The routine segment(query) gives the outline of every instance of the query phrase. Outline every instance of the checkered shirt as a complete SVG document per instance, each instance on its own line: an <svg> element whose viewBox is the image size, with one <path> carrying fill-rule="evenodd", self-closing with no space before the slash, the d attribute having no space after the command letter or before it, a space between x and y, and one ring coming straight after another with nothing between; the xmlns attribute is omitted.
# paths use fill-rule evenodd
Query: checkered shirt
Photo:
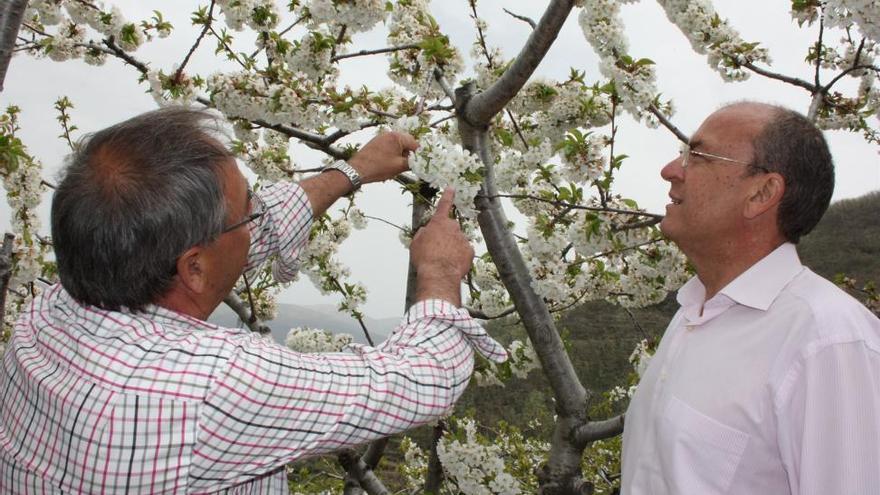
<svg viewBox="0 0 880 495"><path fill-rule="evenodd" d="M467 384L473 368L473 350L500 362L506 354L466 312L440 300L422 301L411 308L391 337L377 347L356 345L347 353L305 354L292 351L246 330L224 328L153 305L139 313L103 310L78 303L57 284L44 291L20 317L0 368L0 494L142 493L149 494L200 493L257 494L288 493L285 463L367 442L430 421L448 412ZM260 192L267 205L272 205L259 232L253 229L249 267L255 267L275 254L273 272L280 281L289 280L296 272L296 257L307 242L312 216L307 197L296 184L278 184Z"/></svg>

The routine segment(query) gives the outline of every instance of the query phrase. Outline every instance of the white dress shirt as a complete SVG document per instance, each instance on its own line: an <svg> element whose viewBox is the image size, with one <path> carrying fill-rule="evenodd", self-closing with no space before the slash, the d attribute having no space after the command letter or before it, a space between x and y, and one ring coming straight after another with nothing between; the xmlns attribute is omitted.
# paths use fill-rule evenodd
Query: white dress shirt
<svg viewBox="0 0 880 495"><path fill-rule="evenodd" d="M666 331L628 408L623 438L622 487L623 495L715 494L880 495L880 321L855 299L802 265L792 244L784 244L746 271L706 302L704 285L695 277L678 291L679 309Z"/></svg>

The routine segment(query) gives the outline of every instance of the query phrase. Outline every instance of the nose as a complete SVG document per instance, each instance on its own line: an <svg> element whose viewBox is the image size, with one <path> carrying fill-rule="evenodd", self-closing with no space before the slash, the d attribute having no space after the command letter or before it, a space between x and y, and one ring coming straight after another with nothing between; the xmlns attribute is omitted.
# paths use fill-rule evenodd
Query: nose
<svg viewBox="0 0 880 495"><path fill-rule="evenodd" d="M661 170L660 174L663 179L670 182L683 180L685 171L686 170L682 167L683 155L680 155L666 164Z"/></svg>

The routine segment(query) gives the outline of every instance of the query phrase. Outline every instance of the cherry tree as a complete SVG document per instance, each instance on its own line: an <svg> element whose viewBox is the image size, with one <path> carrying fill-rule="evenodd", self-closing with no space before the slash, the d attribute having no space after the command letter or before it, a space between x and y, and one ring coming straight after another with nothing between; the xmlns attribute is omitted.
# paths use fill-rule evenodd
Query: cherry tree
<svg viewBox="0 0 880 495"><path fill-rule="evenodd" d="M427 451L405 438L406 465L400 469L414 491L454 493L609 493L613 488L623 417L611 415L611 405L627 400L633 388L619 387L606 395L606 417L592 417L588 407L590 395L577 376L555 321L561 312L588 300L607 300L630 308L658 303L688 278L683 255L662 239L656 226L663 216L646 211L616 188L615 178L627 158L615 144L622 121L663 128L685 144L688 137L674 125L675 106L658 91L655 62L631 51L621 15L629 0L549 0L540 19L509 12L510 20L528 25L531 33L511 60L492 42L476 0L461 1L461 12L473 22L474 41L470 47L455 46L432 15L428 0L203 0L192 12L194 40L171 67L141 57L142 46L178 32L160 11L145 19L130 19L113 4L90 0L7 1L0 30L0 82L5 72L7 53L92 64L121 63L131 68L131 83L149 91L157 105L190 105L216 109L234 130L233 150L254 174L256 187L279 180L296 180L321 169L297 164L290 151L300 145L322 152L328 161L352 155L359 141L379 128L407 131L420 139L420 149L410 158L411 173L400 177L401 204L412 204L411 224L400 229L404 245L430 213L437 190L454 185L459 221L473 241L483 247L466 282L468 310L477 318L518 320L528 333L528 341L513 341L507 364L480 363L475 384L490 386L540 369L550 385L557 409L551 438L531 438L507 426L489 436L469 417L450 418L435 427L435 442ZM667 18L725 82L763 77L809 95L811 104L802 110L822 128L852 131L879 145L880 92L876 86L880 33L880 3L870 0L791 0L791 15L799 26L819 26L816 42L806 47L804 70L794 76L773 71L769 52L757 41L745 40L708 0L657 0ZM2 252L5 336L19 311L55 278L50 242L35 210L51 182L44 179L40 160L19 137L19 108L9 107L0 119L0 163L14 230ZM358 320L372 343L361 309L367 292L338 258L339 245L371 219L354 194L334 212L316 219L301 271L321 291L340 295L339 309ZM599 67L573 67L567 79L551 80L534 75L565 21L576 15L586 42L599 57ZM279 288L267 272L242 280L226 301L254 331L266 331ZM375 472L387 441L378 441L361 452L347 451L338 454L346 492L389 493ZM385 87L351 87L338 81L347 59L364 57L381 62L392 84ZM313 329L292 329L286 344L302 352L341 350L352 339ZM69 99L59 98L55 105L62 138L74 147L76 132ZM206 74L189 70L194 56L223 57L224 69ZM385 47L355 46L353 35L376 30L386 33ZM642 370L651 353L643 341L630 357L636 370ZM462 50L469 49L473 64L466 65Z"/></svg>

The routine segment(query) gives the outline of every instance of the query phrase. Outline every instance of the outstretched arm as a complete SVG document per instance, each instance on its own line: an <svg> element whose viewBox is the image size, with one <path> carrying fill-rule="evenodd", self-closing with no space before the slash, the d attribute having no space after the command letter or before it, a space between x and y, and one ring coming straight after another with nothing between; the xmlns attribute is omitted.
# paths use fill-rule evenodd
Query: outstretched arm
<svg viewBox="0 0 880 495"><path fill-rule="evenodd" d="M363 184L388 180L407 170L408 166L407 155L419 146L413 137L404 133L390 132L378 135L361 148L348 162L359 175ZM351 192L354 187L346 175L340 172L330 170L299 182L309 199L314 217L320 216L340 197Z"/></svg>

